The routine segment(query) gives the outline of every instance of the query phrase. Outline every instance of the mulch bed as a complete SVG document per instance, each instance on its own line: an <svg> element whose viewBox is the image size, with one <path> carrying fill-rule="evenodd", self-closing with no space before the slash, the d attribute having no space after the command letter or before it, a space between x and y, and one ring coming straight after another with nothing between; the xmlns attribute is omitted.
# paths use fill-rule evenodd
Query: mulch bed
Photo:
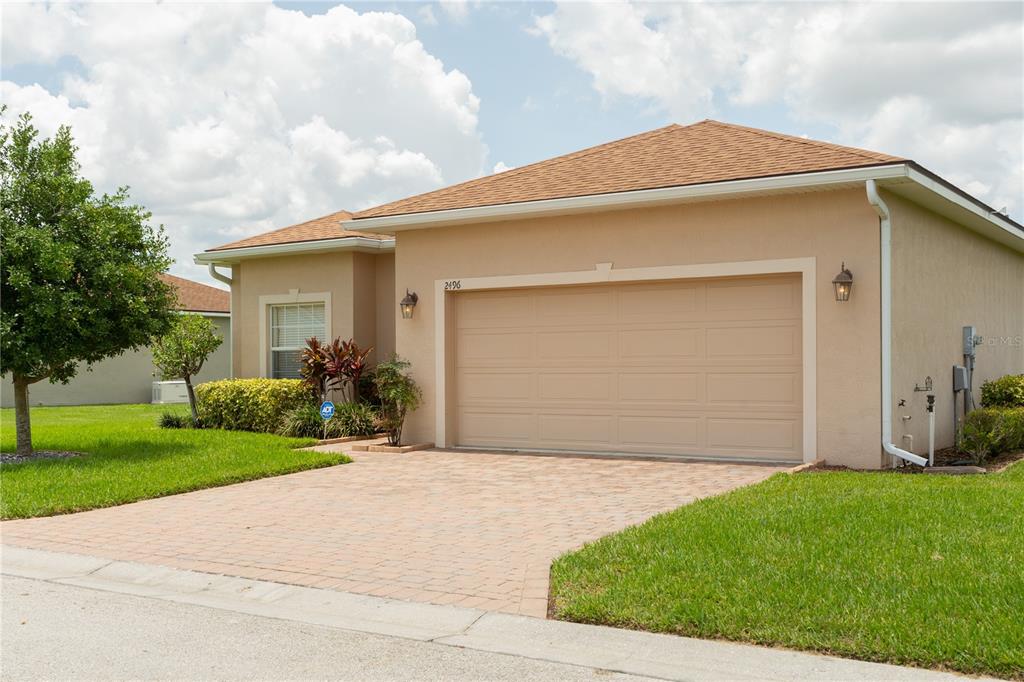
<svg viewBox="0 0 1024 682"><path fill-rule="evenodd" d="M71 451L35 450L31 455L23 457L19 456L14 453L0 453L0 464L15 464L46 459L57 459L81 456L84 453Z"/></svg>

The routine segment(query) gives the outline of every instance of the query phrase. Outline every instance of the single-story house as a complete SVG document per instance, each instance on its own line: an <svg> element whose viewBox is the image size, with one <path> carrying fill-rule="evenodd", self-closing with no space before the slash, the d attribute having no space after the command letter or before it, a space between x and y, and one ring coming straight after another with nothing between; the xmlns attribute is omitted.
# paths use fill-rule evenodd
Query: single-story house
<svg viewBox="0 0 1024 682"><path fill-rule="evenodd" d="M1024 369L1024 227L909 159L709 120L664 128L350 214L342 212L196 255L197 262L231 267L235 375L287 376L301 338L315 331L349 337L410 360L425 402L409 419L406 438L442 446L516 450L653 454L747 460L812 461L874 469L899 459L920 462L928 449L928 396L934 396L936 449L953 444L954 433L954 368L975 359L974 396L983 380ZM407 320L397 305L408 291L416 301Z"/></svg>
<svg viewBox="0 0 1024 682"><path fill-rule="evenodd" d="M123 353L94 364L91 370L81 367L76 377L67 384L52 384L45 380L29 385L29 404L46 406L127 403L148 403L153 401L153 383L161 378L155 376L151 353L147 348ZM201 314L213 322L225 342L209 358L195 381L200 382L230 377L230 316L229 293L224 290L165 273L160 278L176 288L180 311ZM4 376L0 385L3 407L14 407L14 391L11 376ZM166 399L162 402L178 402L181 398L180 394L176 399Z"/></svg>
<svg viewBox="0 0 1024 682"><path fill-rule="evenodd" d="M352 219L350 212L342 211L216 247L196 256L196 262L209 265L211 276L231 286L233 374L237 377L298 378L299 356L307 338L354 338L361 346L375 348L371 359L388 359L395 350L395 310L394 237L343 230L340 223ZM230 277L216 267L230 266Z"/></svg>

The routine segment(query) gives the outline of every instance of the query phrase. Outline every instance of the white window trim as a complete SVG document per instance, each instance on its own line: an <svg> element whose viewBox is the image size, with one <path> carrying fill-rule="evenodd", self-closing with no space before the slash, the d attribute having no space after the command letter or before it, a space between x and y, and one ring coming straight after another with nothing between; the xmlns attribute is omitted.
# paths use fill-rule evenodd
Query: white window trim
<svg viewBox="0 0 1024 682"><path fill-rule="evenodd" d="M532 287L542 287L617 282L630 282L794 273L801 273L802 302L803 462L816 461L817 426L816 414L816 257L619 269L613 269L612 263L597 263L594 270L470 278L448 277L435 281L435 441L440 448L454 445L447 442L446 368L446 294L462 291ZM446 286L458 281L458 290L446 290Z"/></svg>
<svg viewBox="0 0 1024 682"><path fill-rule="evenodd" d="M269 378L270 356L270 350L269 337L270 333L269 310L270 306L275 305L301 303L324 303L324 328L325 338L321 341L327 341L332 338L331 309L331 292L301 293L296 288L287 294L275 295L259 295L259 338L260 360L260 377Z"/></svg>

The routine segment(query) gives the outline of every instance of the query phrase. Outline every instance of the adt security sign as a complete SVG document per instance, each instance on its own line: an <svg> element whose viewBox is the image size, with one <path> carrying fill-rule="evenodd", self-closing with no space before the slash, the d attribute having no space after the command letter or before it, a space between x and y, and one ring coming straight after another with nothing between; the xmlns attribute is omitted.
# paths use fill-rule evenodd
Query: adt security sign
<svg viewBox="0 0 1024 682"><path fill-rule="evenodd" d="M320 415L325 421L331 419L335 412L335 405L330 401L324 401L320 407Z"/></svg>

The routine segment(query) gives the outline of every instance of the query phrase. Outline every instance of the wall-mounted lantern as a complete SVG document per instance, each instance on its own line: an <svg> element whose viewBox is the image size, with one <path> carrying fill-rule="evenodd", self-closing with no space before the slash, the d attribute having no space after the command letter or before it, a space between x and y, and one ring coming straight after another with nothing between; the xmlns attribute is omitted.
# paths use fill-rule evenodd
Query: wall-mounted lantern
<svg viewBox="0 0 1024 682"><path fill-rule="evenodd" d="M400 308L403 319L411 319L413 316L414 309L418 301L418 296L415 292L411 292L407 289L406 295L399 303Z"/></svg>
<svg viewBox="0 0 1024 682"><path fill-rule="evenodd" d="M834 289L835 298L837 302L844 302L849 300L853 282L853 276L850 270L848 270L843 261L840 272L832 281Z"/></svg>

